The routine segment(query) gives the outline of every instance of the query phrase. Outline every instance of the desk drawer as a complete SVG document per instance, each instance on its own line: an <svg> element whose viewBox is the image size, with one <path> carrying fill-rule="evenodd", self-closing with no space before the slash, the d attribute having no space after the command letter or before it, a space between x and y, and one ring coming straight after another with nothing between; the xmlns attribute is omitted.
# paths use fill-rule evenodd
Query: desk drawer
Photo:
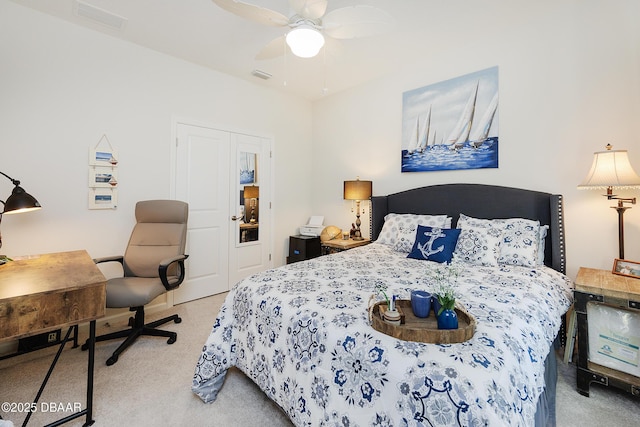
<svg viewBox="0 0 640 427"><path fill-rule="evenodd" d="M60 328L69 325L77 324L104 316L106 303L104 289L104 285L54 293L16 297L9 300L0 301L0 340L8 337L17 338Z"/></svg>

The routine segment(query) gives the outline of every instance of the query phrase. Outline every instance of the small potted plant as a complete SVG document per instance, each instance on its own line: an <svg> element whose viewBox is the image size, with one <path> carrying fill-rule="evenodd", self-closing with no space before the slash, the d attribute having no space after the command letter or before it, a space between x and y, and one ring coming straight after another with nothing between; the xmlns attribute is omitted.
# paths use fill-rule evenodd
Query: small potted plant
<svg viewBox="0 0 640 427"><path fill-rule="evenodd" d="M440 306L437 313L436 312L438 329L458 329L458 321L457 314L455 311L455 302L456 300L454 288L449 284L444 284L437 290L437 299Z"/></svg>
<svg viewBox="0 0 640 427"><path fill-rule="evenodd" d="M457 315L455 311L455 300L456 302L455 286L458 278L463 268L458 264L452 262L437 269L433 276L435 282L434 309L437 317L438 329L458 329L458 323Z"/></svg>

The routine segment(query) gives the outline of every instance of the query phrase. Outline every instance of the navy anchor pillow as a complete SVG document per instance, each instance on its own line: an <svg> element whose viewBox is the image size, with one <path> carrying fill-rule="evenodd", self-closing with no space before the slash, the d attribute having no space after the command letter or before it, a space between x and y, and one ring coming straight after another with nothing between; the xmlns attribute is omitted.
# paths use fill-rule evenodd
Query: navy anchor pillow
<svg viewBox="0 0 640 427"><path fill-rule="evenodd" d="M445 229L419 225L416 232L416 238L411 252L409 253L408 258L433 261L441 263L447 263L451 261L461 229Z"/></svg>

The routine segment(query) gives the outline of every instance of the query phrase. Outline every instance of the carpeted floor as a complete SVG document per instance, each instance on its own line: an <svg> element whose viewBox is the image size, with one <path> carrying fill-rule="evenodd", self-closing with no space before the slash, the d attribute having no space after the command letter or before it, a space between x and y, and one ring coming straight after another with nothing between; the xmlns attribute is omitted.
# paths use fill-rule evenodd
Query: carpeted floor
<svg viewBox="0 0 640 427"><path fill-rule="evenodd" d="M168 346L163 338L144 337L123 354L115 365L108 367L104 362L118 345L118 341L98 343L96 353L94 409L95 426L185 426L238 427L264 425L275 427L292 425L282 411L274 404L248 379L239 370L231 369L217 400L211 404L205 404L191 392L190 387L194 366L226 293L180 305L168 312L147 316L149 321L177 312L184 321L179 324L168 323L165 328L178 332L178 341ZM603 426L629 427L640 425L640 399L616 390L593 385L589 399L575 392L575 364L566 365L559 359L557 426ZM70 414L60 409L78 402L84 409L86 376L86 353L67 345L40 401L39 411L32 416L29 425L40 426ZM51 348L0 361L0 402L31 402L56 350ZM0 412L3 419L12 421L16 426L22 424L26 414L5 411L3 407ZM84 421L76 420L64 425L81 426ZM124 329L123 325L113 325L112 330ZM98 333L108 332L109 328L99 328ZM51 413L51 407L59 411Z"/></svg>

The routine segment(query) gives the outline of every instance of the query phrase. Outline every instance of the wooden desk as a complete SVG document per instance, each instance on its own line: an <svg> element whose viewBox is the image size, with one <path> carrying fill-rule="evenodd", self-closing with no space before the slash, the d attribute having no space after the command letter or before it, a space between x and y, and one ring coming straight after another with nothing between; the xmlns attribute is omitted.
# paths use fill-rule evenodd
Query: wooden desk
<svg viewBox="0 0 640 427"><path fill-rule="evenodd" d="M90 321L87 388L87 408L60 421L65 422L86 415L86 425L93 425L92 412L94 352L95 348L95 319L105 316L106 304L106 280L86 251L79 251L45 254L12 261L0 266L0 342L20 338ZM38 400L65 344L64 339L34 402ZM26 424L32 414L27 414Z"/></svg>

